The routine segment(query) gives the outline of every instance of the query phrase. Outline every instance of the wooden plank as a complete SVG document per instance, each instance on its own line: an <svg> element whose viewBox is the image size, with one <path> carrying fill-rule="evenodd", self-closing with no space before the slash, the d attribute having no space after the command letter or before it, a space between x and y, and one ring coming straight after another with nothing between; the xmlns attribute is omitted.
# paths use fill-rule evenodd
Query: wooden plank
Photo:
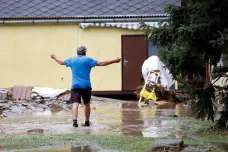
<svg viewBox="0 0 228 152"><path fill-rule="evenodd" d="M15 99L17 99L17 96L18 86L14 86L13 89L13 96L11 96Z"/></svg>
<svg viewBox="0 0 228 152"><path fill-rule="evenodd" d="M30 99L31 97L32 89L35 87L29 86L14 86L13 89L13 98L17 100L19 99L23 100L26 99Z"/></svg>
<svg viewBox="0 0 228 152"><path fill-rule="evenodd" d="M18 86L18 90L16 96L16 98L17 100L21 98L22 90L22 86Z"/></svg>
<svg viewBox="0 0 228 152"><path fill-rule="evenodd" d="M25 99L27 87L25 86L23 86L21 90L21 92L20 99L23 100Z"/></svg>
<svg viewBox="0 0 228 152"><path fill-rule="evenodd" d="M32 90L34 87L30 86L28 87L27 87L25 99L30 99L31 98Z"/></svg>

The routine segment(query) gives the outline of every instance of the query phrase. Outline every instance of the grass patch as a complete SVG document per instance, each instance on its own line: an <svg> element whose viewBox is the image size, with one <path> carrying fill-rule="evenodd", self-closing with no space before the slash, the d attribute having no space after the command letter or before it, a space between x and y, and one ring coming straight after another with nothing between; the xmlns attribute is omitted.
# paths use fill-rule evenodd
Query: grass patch
<svg viewBox="0 0 228 152"><path fill-rule="evenodd" d="M151 145L159 138L149 138L134 136L124 136L102 135L79 134L53 134L55 135L47 134L42 134L38 135L28 135L20 136L6 135L0 136L0 146L5 150L13 150L17 149L18 150L31 149L48 146L54 147L59 146L57 147L72 146L89 146L95 149L105 151L111 151L132 152L151 151ZM213 138L215 139L204 138L198 139L199 140L193 139L184 139L184 144L210 146L215 145L211 142L222 142L227 141L228 137L225 137L222 139ZM214 148L213 152L223 151L218 149Z"/></svg>
<svg viewBox="0 0 228 152"><path fill-rule="evenodd" d="M151 151L151 147L157 138L149 138L134 136L127 136L105 135L78 134L43 134L35 135L30 135L19 136L13 135L0 135L0 152L2 147L4 151L5 150L26 149L30 149L48 146L54 147L59 146L57 147L72 146L89 146L99 150L110 151L132 152ZM179 117L175 118L165 117L156 117L151 119L155 120L153 121L160 120L176 120L182 130L183 138L185 144L197 145L210 146L216 145L216 143L224 143L228 141L228 129L222 130L213 130L214 123L207 121L203 121L192 118L187 118ZM214 149L213 151L217 152L217 151L221 152L223 150Z"/></svg>
<svg viewBox="0 0 228 152"><path fill-rule="evenodd" d="M57 134L53 135L47 134L43 134L45 135L37 135L19 136L15 136L5 135L0 137L0 143L4 150L23 149L27 149L36 148L44 146L57 146L55 145L61 146L82 145L88 145L94 147L98 147L101 149L103 149L115 151L133 151L138 152L143 151L147 151L151 149L152 143L156 140L153 138L149 138L130 136L122 136L104 135L100 135L78 134Z"/></svg>

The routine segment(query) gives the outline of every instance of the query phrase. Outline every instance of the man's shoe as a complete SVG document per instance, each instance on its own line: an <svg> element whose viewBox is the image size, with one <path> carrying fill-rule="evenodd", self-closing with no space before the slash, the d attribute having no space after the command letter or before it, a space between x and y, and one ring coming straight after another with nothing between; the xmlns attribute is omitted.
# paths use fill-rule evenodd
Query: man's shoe
<svg viewBox="0 0 228 152"><path fill-rule="evenodd" d="M77 120L73 120L73 127L78 127L78 125Z"/></svg>
<svg viewBox="0 0 228 152"><path fill-rule="evenodd" d="M73 123L73 127L78 127L78 124L77 123Z"/></svg>
<svg viewBox="0 0 228 152"><path fill-rule="evenodd" d="M89 121L85 121L85 123L81 125L84 127L89 127L90 126L90 122Z"/></svg>

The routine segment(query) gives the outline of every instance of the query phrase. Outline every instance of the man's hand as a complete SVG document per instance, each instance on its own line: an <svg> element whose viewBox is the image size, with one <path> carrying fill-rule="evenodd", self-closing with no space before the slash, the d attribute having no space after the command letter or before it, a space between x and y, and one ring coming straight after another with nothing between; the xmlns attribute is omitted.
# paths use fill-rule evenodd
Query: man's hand
<svg viewBox="0 0 228 152"><path fill-rule="evenodd" d="M119 58L117 58L113 60L100 62L97 63L97 66L105 66L115 63L119 63L121 60L121 58L117 57Z"/></svg>
<svg viewBox="0 0 228 152"><path fill-rule="evenodd" d="M58 64L63 65L64 65L64 61L61 60L57 58L57 56L53 53L50 54L50 55L52 59L54 59Z"/></svg>
<svg viewBox="0 0 228 152"><path fill-rule="evenodd" d="M50 54L50 55L52 59L56 59L56 55L53 53Z"/></svg>
<svg viewBox="0 0 228 152"><path fill-rule="evenodd" d="M119 58L115 59L115 63L119 63L121 60L121 58L117 57Z"/></svg>

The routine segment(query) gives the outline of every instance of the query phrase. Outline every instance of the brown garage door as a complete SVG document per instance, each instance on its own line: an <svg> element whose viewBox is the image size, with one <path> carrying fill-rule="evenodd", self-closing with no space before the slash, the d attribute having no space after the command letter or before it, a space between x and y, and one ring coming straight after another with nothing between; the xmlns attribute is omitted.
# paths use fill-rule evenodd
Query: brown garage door
<svg viewBox="0 0 228 152"><path fill-rule="evenodd" d="M147 59L148 55L147 51L148 49L148 43L144 36L140 35L136 35L132 36L122 36L122 60L123 58L122 67L122 90L127 91L133 90L141 84L141 69L143 62Z"/></svg>

